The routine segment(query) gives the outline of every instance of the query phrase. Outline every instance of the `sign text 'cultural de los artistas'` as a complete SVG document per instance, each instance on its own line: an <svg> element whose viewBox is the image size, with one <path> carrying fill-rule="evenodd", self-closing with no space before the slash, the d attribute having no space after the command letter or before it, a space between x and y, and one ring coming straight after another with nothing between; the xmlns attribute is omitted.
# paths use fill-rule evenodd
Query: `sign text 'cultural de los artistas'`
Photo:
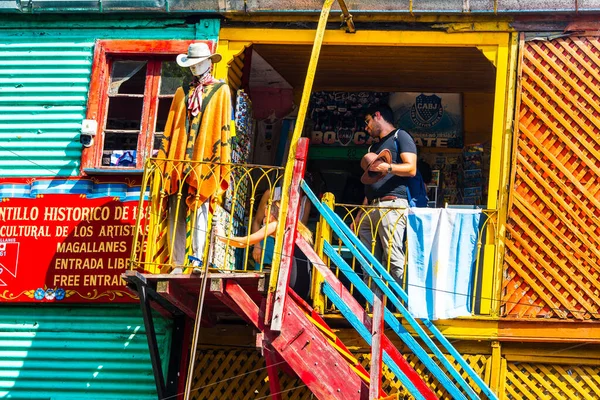
<svg viewBox="0 0 600 400"><path fill-rule="evenodd" d="M85 199L77 195L66 194L62 195L48 195L36 198L16 198L4 199L0 205L0 302L132 302L137 298L125 288L121 275L127 268L133 242L136 218L140 212L137 201L120 201L109 198Z"/></svg>

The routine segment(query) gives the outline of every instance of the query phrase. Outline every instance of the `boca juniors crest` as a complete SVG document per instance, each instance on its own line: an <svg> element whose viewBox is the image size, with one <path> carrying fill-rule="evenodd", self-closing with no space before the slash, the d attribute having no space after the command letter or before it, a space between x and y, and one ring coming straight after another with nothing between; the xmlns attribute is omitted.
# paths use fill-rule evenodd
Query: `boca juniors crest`
<svg viewBox="0 0 600 400"><path fill-rule="evenodd" d="M414 124L423 128L429 128L436 125L441 119L444 114L444 110L442 105L441 98L436 95L427 95L421 94L415 98L415 102L411 108L411 118Z"/></svg>
<svg viewBox="0 0 600 400"><path fill-rule="evenodd" d="M456 93L431 94L403 92L390 94L389 103L394 112L396 126L410 132L418 146L427 147L454 148L463 148L462 98L460 94Z"/></svg>

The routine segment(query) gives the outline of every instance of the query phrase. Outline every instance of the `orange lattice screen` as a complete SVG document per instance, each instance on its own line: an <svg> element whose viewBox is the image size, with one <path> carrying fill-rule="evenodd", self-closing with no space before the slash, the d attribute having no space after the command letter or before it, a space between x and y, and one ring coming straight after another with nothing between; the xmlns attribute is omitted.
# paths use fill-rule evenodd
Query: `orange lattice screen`
<svg viewBox="0 0 600 400"><path fill-rule="evenodd" d="M514 181L511 191L503 281L503 315L511 317L536 317L580 319L599 319L600 291L599 273L600 268L600 138L600 41L596 37L582 36L543 41L537 40L521 43L521 53L517 134L513 170Z"/></svg>

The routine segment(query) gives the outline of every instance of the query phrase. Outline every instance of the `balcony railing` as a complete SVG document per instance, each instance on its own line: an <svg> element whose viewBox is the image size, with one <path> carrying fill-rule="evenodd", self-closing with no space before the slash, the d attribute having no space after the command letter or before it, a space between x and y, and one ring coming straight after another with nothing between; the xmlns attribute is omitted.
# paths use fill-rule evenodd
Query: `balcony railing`
<svg viewBox="0 0 600 400"><path fill-rule="evenodd" d="M209 268L223 272L242 271L263 272L261 262L253 262L251 255L252 247L248 242L225 240L249 235L261 198L266 221L271 219L271 205L277 202L274 198L275 188L281 184L284 169L280 167L242 164L230 164L157 159L150 159L146 162L142 185L142 193L149 193L148 198L144 200L147 212L139 217L135 227L139 233L132 252L132 268L141 269L149 273L160 273L164 274L176 272L192 273L195 268L208 263Z"/></svg>
<svg viewBox="0 0 600 400"><path fill-rule="evenodd" d="M382 228L380 215L384 216L394 210L403 210L392 224L404 227L407 223L407 209L373 206L336 203L333 194L327 192L323 198L323 203L326 204L338 214L346 224L351 227L356 236L359 237L359 226L366 223L371 228L374 238L370 244L371 253L375 254L379 232ZM481 284L485 246L496 243L496 224L497 210L482 210L478 230L477 241L474 245L476 254L473 270L472 285L468 294L471 304L472 314L477 314L482 298ZM317 233L315 243L315 248L318 254L324 259L323 244L326 241L335 245L337 252L357 274L362 275L362 269L359 263L350 250L343 245L340 239L335 236L328 227L325 220L322 216L317 226ZM311 295L317 309L322 310L326 313L333 312L335 308L318 289L320 282L318 276L314 276ZM405 236L405 245L406 253L402 283L402 288L407 292L409 283L407 277L409 253L408 238ZM381 260L383 266L391 273L391 248L393 244L390 240L387 244L387 250L382 253L388 255ZM337 277L343 280L343 276L338 267L332 266ZM350 282L344 282L354 296L355 288ZM463 250L468 252L473 250L472 246Z"/></svg>
<svg viewBox="0 0 600 400"><path fill-rule="evenodd" d="M249 235L266 223L285 220L286 210L278 210L279 191L283 178L284 169L280 167L242 164L225 164L149 159L146 164L141 193L149 193L148 198L139 200L146 205L147 212L139 215L136 225L137 233L133 246L131 267L152 274L191 273L207 264L211 271L269 273L272 256L277 250L273 248L275 233L263 232L250 239ZM481 210L477 242L464 251L475 251L476 257L470 293L471 309L476 313L481 297L482 260L485 246L496 242L496 210ZM326 193L322 200L339 215L358 237L359 224L368 222L376 238L381 227L380 219L372 218L375 212L381 215L391 212L391 208L336 203L332 193ZM324 241L336 245L338 254L360 275L363 271L352 254L331 232L325 219L321 216L315 235L315 250L326 261L323 250ZM336 310L322 294L320 275L313 270L310 298L317 310L328 313ZM256 261L253 256L253 242L265 249L270 239L272 248L267 251L263 250ZM406 212L402 212L397 223L406 224ZM381 262L390 271L390 256ZM337 277L344 278L336 266L331 266ZM345 282L352 294L355 290L352 284ZM370 247L373 252L377 243L373 239ZM407 279L403 279L403 289L407 290ZM390 240L387 255L392 244Z"/></svg>

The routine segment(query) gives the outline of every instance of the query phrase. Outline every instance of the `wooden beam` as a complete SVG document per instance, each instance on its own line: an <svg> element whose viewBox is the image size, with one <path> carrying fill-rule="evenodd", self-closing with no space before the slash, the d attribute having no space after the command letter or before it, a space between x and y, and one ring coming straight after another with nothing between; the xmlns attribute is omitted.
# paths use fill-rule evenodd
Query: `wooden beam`
<svg viewBox="0 0 600 400"><path fill-rule="evenodd" d="M191 296L178 285L174 282L170 281L161 281L157 283L157 293L167 300L182 311L186 315L190 318L195 319L196 311L198 300Z"/></svg>
<svg viewBox="0 0 600 400"><path fill-rule="evenodd" d="M278 371L277 364L278 366L278 358L275 350L267 340L263 340L263 356L264 354L268 374L271 399L274 400L282 400L281 392L281 388L279 380Z"/></svg>
<svg viewBox="0 0 600 400"><path fill-rule="evenodd" d="M262 327L262 323L259 319L259 308L239 284L233 281L224 281L216 279L211 279L209 291L223 303L249 323L259 329Z"/></svg>
<svg viewBox="0 0 600 400"><path fill-rule="evenodd" d="M300 203L300 184L305 172L309 144L307 138L299 138L291 175L291 180L289 188L289 201L286 193L287 187L284 179L284 185L282 189L282 198L279 218L286 214L285 225L278 224L272 270L264 322L275 331L280 330L285 318L285 302L290 280L293 258L294 244L297 233L297 226ZM281 255L277 250L281 247Z"/></svg>
<svg viewBox="0 0 600 400"><path fill-rule="evenodd" d="M267 331L266 334L273 346L283 358L298 374L301 379L317 398L336 400L361 400L368 399L368 387L352 369L343 358L320 332L305 316L303 312L295 302L289 298L286 302L286 322L281 328L280 332Z"/></svg>
<svg viewBox="0 0 600 400"><path fill-rule="evenodd" d="M458 46L505 45L508 41L508 33L491 32L483 34L479 32L465 32L449 34L441 31L389 31L384 30L378 31L360 30L354 34L350 35L341 30L326 30L323 39L323 45L360 45L383 46L433 46L437 47ZM315 30L305 29L274 29L227 27L220 29L219 39L223 40L267 44L304 44L312 45L315 38Z"/></svg>
<svg viewBox="0 0 600 400"><path fill-rule="evenodd" d="M259 307L250 297L246 291L236 282L231 280L225 281L225 293L231 298L254 325L261 330L263 327L259 320Z"/></svg>
<svg viewBox="0 0 600 400"><path fill-rule="evenodd" d="M552 321L540 319L531 319L523 321L519 320L509 320L503 319L497 322L499 326L498 337L499 340L505 342L562 342L600 344L600 324L594 321L579 321L575 322L559 321Z"/></svg>

